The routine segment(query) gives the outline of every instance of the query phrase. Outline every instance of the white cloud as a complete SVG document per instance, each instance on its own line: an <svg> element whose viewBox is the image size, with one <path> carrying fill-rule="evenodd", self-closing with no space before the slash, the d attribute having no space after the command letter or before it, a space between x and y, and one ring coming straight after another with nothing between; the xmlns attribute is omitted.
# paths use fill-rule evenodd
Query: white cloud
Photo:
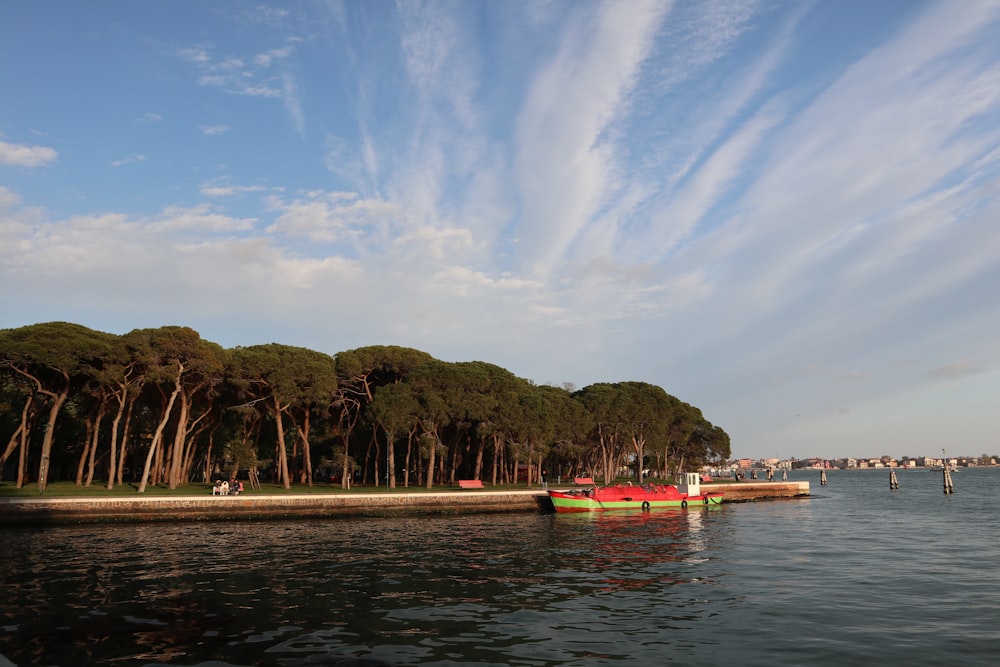
<svg viewBox="0 0 1000 667"><path fill-rule="evenodd" d="M226 133L232 128L226 125L212 125L208 126L202 125L204 126L198 126L203 135L210 136L214 136Z"/></svg>
<svg viewBox="0 0 1000 667"><path fill-rule="evenodd" d="M0 186L0 211L13 208L21 203L21 197L4 186Z"/></svg>
<svg viewBox="0 0 1000 667"><path fill-rule="evenodd" d="M212 181L201 185L200 192L203 196L212 197L234 197L253 192L260 192L268 190L265 186L261 185L241 186L218 181Z"/></svg>
<svg viewBox="0 0 1000 667"><path fill-rule="evenodd" d="M57 151L49 147L21 144L13 144L0 139L0 165L19 167L33 167L48 166L57 160L58 156Z"/></svg>
<svg viewBox="0 0 1000 667"><path fill-rule="evenodd" d="M294 51L294 46L289 45L285 47L277 49L272 49L263 53L258 54L254 56L253 61L257 64L263 67L270 67L275 60L280 60L289 57Z"/></svg>
<svg viewBox="0 0 1000 667"><path fill-rule="evenodd" d="M227 234L252 230L255 225L256 220L252 218L236 218L219 213L210 204L203 204L193 207L172 206L165 208L161 215L149 222L149 229L157 233L167 233L187 231L191 230L208 234Z"/></svg>
<svg viewBox="0 0 1000 667"><path fill-rule="evenodd" d="M129 164L141 162L145 161L145 156L141 154L136 154L127 157L112 161L111 164L116 167L123 166Z"/></svg>
<svg viewBox="0 0 1000 667"><path fill-rule="evenodd" d="M570 19L555 56L535 79L518 122L517 165L523 213L518 230L519 252L527 263L545 271L560 258L609 194L619 187L614 149L604 134L628 109L628 95L635 86L641 66L652 49L653 39L669 5L656 2L605 5L593 14Z"/></svg>
<svg viewBox="0 0 1000 667"><path fill-rule="evenodd" d="M275 195L268 198L270 209L279 213L274 223L267 228L268 233L292 237L300 237L327 243L348 240L356 243L374 237L373 243L384 244L386 237L378 232L403 217L399 207L387 201L359 198L355 193L335 192L313 192L287 203Z"/></svg>

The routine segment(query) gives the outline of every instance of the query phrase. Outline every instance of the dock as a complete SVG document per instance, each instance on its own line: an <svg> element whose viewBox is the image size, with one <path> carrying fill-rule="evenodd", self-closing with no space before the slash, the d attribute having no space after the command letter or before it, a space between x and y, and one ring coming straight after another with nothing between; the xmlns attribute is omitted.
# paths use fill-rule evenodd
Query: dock
<svg viewBox="0 0 1000 667"><path fill-rule="evenodd" d="M0 498L0 526L173 521L242 521L296 519L323 517L363 517L515 512L552 512L553 508L547 494L538 488L519 490L444 490L437 492L356 492L333 494L298 494L262 495L247 493L236 496L145 496ZM724 503L809 496L809 482L740 482L712 485L725 492Z"/></svg>

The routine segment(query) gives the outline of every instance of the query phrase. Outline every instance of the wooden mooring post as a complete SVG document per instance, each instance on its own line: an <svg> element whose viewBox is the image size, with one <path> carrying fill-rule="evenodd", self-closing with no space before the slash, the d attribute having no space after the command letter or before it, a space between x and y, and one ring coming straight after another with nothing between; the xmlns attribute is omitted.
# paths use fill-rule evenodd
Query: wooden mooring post
<svg viewBox="0 0 1000 667"><path fill-rule="evenodd" d="M827 485L827 479L826 470L821 470L820 481L821 485L823 486Z"/></svg>
<svg viewBox="0 0 1000 667"><path fill-rule="evenodd" d="M897 490L899 487L899 485L896 473L894 469L890 469L889 486L890 490Z"/></svg>
<svg viewBox="0 0 1000 667"><path fill-rule="evenodd" d="M945 464L943 471L943 492L946 494L954 494L954 488L949 468Z"/></svg>

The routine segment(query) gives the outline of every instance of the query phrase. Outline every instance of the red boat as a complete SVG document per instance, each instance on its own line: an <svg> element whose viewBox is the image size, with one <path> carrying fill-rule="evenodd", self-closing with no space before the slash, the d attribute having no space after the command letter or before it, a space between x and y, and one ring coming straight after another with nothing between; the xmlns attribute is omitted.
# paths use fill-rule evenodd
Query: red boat
<svg viewBox="0 0 1000 667"><path fill-rule="evenodd" d="M722 504L723 492L702 492L700 488L700 477L695 473L684 473L682 483L678 486L653 484L633 485L629 484L577 489L563 491L549 490L548 494L557 513L620 510L641 510L645 511L662 508L685 508Z"/></svg>

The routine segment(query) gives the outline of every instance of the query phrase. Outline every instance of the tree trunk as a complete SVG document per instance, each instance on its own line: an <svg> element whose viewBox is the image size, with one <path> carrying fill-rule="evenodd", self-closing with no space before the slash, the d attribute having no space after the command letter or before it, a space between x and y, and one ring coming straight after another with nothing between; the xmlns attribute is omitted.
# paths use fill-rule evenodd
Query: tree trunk
<svg viewBox="0 0 1000 667"><path fill-rule="evenodd" d="M394 456L394 435L392 431L387 431L386 434L387 460L387 475L389 488L396 489L395 463Z"/></svg>
<svg viewBox="0 0 1000 667"><path fill-rule="evenodd" d="M474 468L473 479L481 479L483 465L484 453L486 443L485 438L481 437L479 439L479 443L474 462Z"/></svg>
<svg viewBox="0 0 1000 667"><path fill-rule="evenodd" d="M127 394L125 387L119 384L120 394L115 393L115 397L118 403L118 408L112 422L111 428L108 476L106 488L109 490L113 489L117 472L118 442L118 436L120 424L125 409Z"/></svg>
<svg viewBox="0 0 1000 667"><path fill-rule="evenodd" d="M139 483L138 493L144 493L150 477L151 467L163 436L163 432L170 417L174 403L182 388L182 378L184 367L182 363L178 362L178 372L175 379L175 388L170 396L160 421L155 431L146 459L141 479Z"/></svg>
<svg viewBox="0 0 1000 667"><path fill-rule="evenodd" d="M642 477L645 442L645 438L639 437L641 438L632 437L633 447L636 453L636 467L637 483L641 485L643 482L643 475Z"/></svg>
<svg viewBox="0 0 1000 667"><path fill-rule="evenodd" d="M203 477L203 482L209 482L211 478L212 453L214 448L214 430L209 436L206 454L205 455L202 473ZM238 466L237 464L234 478L238 473Z"/></svg>
<svg viewBox="0 0 1000 667"><path fill-rule="evenodd" d="M304 409L303 424L301 427L297 425L297 427L302 446L302 458L303 462L302 469L302 479L310 488L313 484L313 474L309 441L309 435L311 423L311 411L308 407Z"/></svg>
<svg viewBox="0 0 1000 667"><path fill-rule="evenodd" d="M350 455L349 451L351 435L358 416L352 416L349 402L345 400L341 409L341 432L344 446L343 467L343 471L341 479L341 485L342 489L350 489L350 476L352 473L350 463Z"/></svg>
<svg viewBox="0 0 1000 667"><path fill-rule="evenodd" d="M0 470L14 450L20 448L17 481L17 488L22 488L25 473L24 464L26 460L25 454L27 447L27 437L30 432L30 423L32 420L32 407L34 400L34 394L29 394L22 410L21 417L17 428L11 436L6 449L2 457L0 457Z"/></svg>
<svg viewBox="0 0 1000 667"><path fill-rule="evenodd" d="M20 489L24 487L27 477L27 464L28 442L28 430L27 427L22 431L21 438L21 443L19 457L17 480L17 488Z"/></svg>
<svg viewBox="0 0 1000 667"><path fill-rule="evenodd" d="M129 448L129 442L131 419L137 395L133 395L127 401L127 406L125 414L125 421L121 437L120 443L119 457L117 469L117 484L122 486L124 478L124 472L126 455ZM133 472L133 480L134 478L134 470Z"/></svg>
<svg viewBox="0 0 1000 667"><path fill-rule="evenodd" d="M501 437L499 433L494 433L493 438L492 474L492 482L493 486L496 486L498 481L498 469L501 451Z"/></svg>
<svg viewBox="0 0 1000 667"><path fill-rule="evenodd" d="M415 429L410 429L407 434L407 442L404 466L404 487L408 488L410 479L410 470L413 465L412 458L413 446L412 448L414 433L415 435Z"/></svg>
<svg viewBox="0 0 1000 667"><path fill-rule="evenodd" d="M100 430L102 421L107 409L107 395L102 395L101 399L94 422L94 429L87 470L84 486L88 487L92 484L95 473L96 459L96 454L98 450L100 439Z"/></svg>
<svg viewBox="0 0 1000 667"><path fill-rule="evenodd" d="M213 426L213 422L210 418L213 412L210 404L202 414L192 420L189 413L189 426L186 432L183 444L183 460L178 481L179 484L190 482L196 456L198 443L202 433Z"/></svg>
<svg viewBox="0 0 1000 667"><path fill-rule="evenodd" d="M429 442L428 464L426 470L426 488L429 489L433 488L434 475L436 452L436 440Z"/></svg>
<svg viewBox="0 0 1000 667"><path fill-rule="evenodd" d="M43 438L39 467L38 487L39 493L43 493L46 489L55 427L58 415L69 394L69 379L68 374L64 374L66 381L66 389L58 393L43 391L41 392L52 397L52 402Z"/></svg>
<svg viewBox="0 0 1000 667"><path fill-rule="evenodd" d="M191 405L191 393L181 390L180 395L180 402L173 443L171 448L169 466L167 473L167 484L169 489L176 489L181 479L181 472L184 462L184 444L186 437Z"/></svg>
<svg viewBox="0 0 1000 667"><path fill-rule="evenodd" d="M290 489L290 480L288 467L288 463L282 414L283 410L278 399L274 398L274 407L275 411L274 415L278 439L277 446L277 457L278 469L282 486L286 489Z"/></svg>

